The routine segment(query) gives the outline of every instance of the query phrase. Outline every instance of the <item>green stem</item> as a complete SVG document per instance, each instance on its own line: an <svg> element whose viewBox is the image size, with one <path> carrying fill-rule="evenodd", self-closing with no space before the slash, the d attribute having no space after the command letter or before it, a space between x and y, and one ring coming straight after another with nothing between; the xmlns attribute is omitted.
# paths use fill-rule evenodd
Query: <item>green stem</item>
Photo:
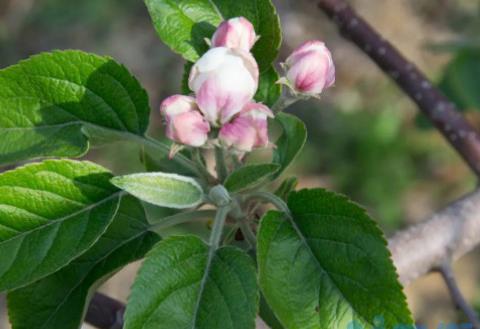
<svg viewBox="0 0 480 329"><path fill-rule="evenodd" d="M185 212L163 218L155 222L150 225L150 229L154 229L159 230L167 228L173 226L177 225L197 219L210 218L215 216L215 210L199 210L193 211Z"/></svg>
<svg viewBox="0 0 480 329"><path fill-rule="evenodd" d="M210 236L209 242L210 248L210 253L214 253L218 248L220 244L221 239L226 218L231 209L231 205L226 205L218 208Z"/></svg>
<svg viewBox="0 0 480 329"><path fill-rule="evenodd" d="M240 229L243 235L247 241L253 249L256 249L256 245L257 239L248 222L246 216L238 221Z"/></svg>
<svg viewBox="0 0 480 329"><path fill-rule="evenodd" d="M279 210L285 213L290 216L290 211L287 204L279 197L271 193L267 192L254 192L252 193L247 195L247 200L250 199L260 199L272 204L273 205Z"/></svg>
<svg viewBox="0 0 480 329"><path fill-rule="evenodd" d="M197 148L193 150L193 154L196 164L197 162L198 168L199 170L209 183L215 183L216 181L215 177L212 176L208 170L203 160L202 155L200 149Z"/></svg>
<svg viewBox="0 0 480 329"><path fill-rule="evenodd" d="M216 147L215 149L216 169L218 177L218 180L222 183L224 182L228 174L228 173L225 161L225 154L223 149L219 147Z"/></svg>
<svg viewBox="0 0 480 329"><path fill-rule="evenodd" d="M278 113L281 112L291 105L298 101L298 98L292 95L287 91L288 92L284 92L272 107L271 109L274 113Z"/></svg>

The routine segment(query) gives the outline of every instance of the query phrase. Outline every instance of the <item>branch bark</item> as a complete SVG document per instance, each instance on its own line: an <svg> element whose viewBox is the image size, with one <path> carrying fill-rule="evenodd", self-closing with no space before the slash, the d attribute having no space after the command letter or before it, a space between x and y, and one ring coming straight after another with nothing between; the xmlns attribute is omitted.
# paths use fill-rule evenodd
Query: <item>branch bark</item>
<svg viewBox="0 0 480 329"><path fill-rule="evenodd" d="M389 241L389 248L401 282L405 285L447 262L456 260L471 250L480 243L480 190L477 190L450 205L424 222L397 233Z"/></svg>
<svg viewBox="0 0 480 329"><path fill-rule="evenodd" d="M335 23L344 37L350 40L354 43L377 64L377 66L390 76L399 87L416 103L421 111L442 134L463 158L477 176L480 176L480 135L465 119L458 111L455 105L438 90L413 63L406 60L395 47L382 37L343 0L319 0L318 5Z"/></svg>
<svg viewBox="0 0 480 329"><path fill-rule="evenodd" d="M442 276L446 284L452 298L452 300L455 305L459 310L463 311L473 328L474 329L480 329L480 322L478 316L475 311L468 303L465 299L458 285L452 269L449 264L443 264L438 270Z"/></svg>

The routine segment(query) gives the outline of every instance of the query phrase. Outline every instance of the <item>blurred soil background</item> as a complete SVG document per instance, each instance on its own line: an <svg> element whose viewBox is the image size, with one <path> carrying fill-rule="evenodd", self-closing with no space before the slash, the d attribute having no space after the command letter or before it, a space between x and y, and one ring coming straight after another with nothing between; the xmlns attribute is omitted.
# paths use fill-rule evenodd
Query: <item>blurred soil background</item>
<svg viewBox="0 0 480 329"><path fill-rule="evenodd" d="M302 0L274 0L282 19L284 40L280 59L284 59L292 49L307 39L323 39L332 50L338 73L335 87L327 91L320 101L299 102L288 110L304 119L309 129L309 143L290 173L302 173L300 187L323 186L343 193L366 207L389 237L396 230L418 222L475 187L475 178L446 143L417 112L415 105L355 47L341 38L332 24L315 6L314 1ZM158 40L142 0L84 0L80 1L54 0L0 0L0 69L36 53L56 49L77 49L111 56L128 67L148 91L152 108L150 134L161 138L162 130L158 108L162 98L179 91L184 61ZM458 103L472 122L479 128L480 90L480 3L474 0L353 0L352 4L370 23L417 65L454 100ZM441 328L440 324L465 322L462 315L453 308L444 284L436 274L430 274L405 289L417 322L430 328ZM117 173L142 171L137 148L132 145L117 144L89 152L88 158L102 164ZM480 306L480 252L473 252L456 264L455 269L467 298ZM122 300L126 299L131 281L137 268L137 264L125 269L102 287L102 291ZM5 313L5 302L0 297L0 329L10 328Z"/></svg>

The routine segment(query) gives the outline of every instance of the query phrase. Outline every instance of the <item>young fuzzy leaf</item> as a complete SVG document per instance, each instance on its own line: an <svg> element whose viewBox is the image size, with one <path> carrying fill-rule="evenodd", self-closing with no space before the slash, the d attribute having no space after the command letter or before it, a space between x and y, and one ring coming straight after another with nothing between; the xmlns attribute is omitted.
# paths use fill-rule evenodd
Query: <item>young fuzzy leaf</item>
<svg viewBox="0 0 480 329"><path fill-rule="evenodd" d="M268 70L278 54L281 41L281 35L279 19L271 0L244 0L240 1L222 0L144 0L149 12L156 30L162 41L174 51L180 54L188 61L195 62L209 48L204 38L211 38L216 28L222 21L230 18L242 16L251 21L255 28L256 33L260 36L252 51L259 64L262 72Z"/></svg>
<svg viewBox="0 0 480 329"><path fill-rule="evenodd" d="M57 271L90 248L106 230L116 213L121 192L110 184L111 174L103 168L92 163L62 160L51 160L25 166L0 174L0 291L10 290L29 284Z"/></svg>
<svg viewBox="0 0 480 329"><path fill-rule="evenodd" d="M118 212L109 228L96 244L81 256L59 271L43 279L23 288L8 293L8 305L9 317L13 329L77 329L81 327L86 309L95 289L107 278L129 263L143 257L159 240L159 236L149 231L149 226L142 206L139 201L130 196L124 196Z"/></svg>
<svg viewBox="0 0 480 329"><path fill-rule="evenodd" d="M183 328L208 329L254 329L258 302L258 293L254 261L243 251L233 247L221 247L214 252L213 256L209 258L209 247L196 236L170 237L160 242L147 256L134 283L125 314L125 329L160 329Z"/></svg>
<svg viewBox="0 0 480 329"><path fill-rule="evenodd" d="M199 184L193 179L189 177L174 174L158 173L141 173L115 177L111 180L114 185L124 190L142 200L158 206L181 209L194 207L201 203L203 199L203 191Z"/></svg>
<svg viewBox="0 0 480 329"><path fill-rule="evenodd" d="M375 328L374 320L383 319L385 328L393 328L403 325L407 328L415 328L383 235L373 220L369 218L365 211L342 196L320 189L291 192L288 202L292 217L278 211L271 211L262 219L258 237L258 251L259 283L268 303L285 329L316 328L344 329L358 323L362 328Z"/></svg>
<svg viewBox="0 0 480 329"><path fill-rule="evenodd" d="M10 67L0 70L0 165L29 159L54 156L75 157L83 155L88 149L88 139L84 132L84 128L89 134L101 133L103 139L107 136L118 140L127 136L143 135L148 125L149 109L147 94L137 81L125 68L108 57L102 57L78 51L70 50L39 54Z"/></svg>
<svg viewBox="0 0 480 329"><path fill-rule="evenodd" d="M276 164L254 164L244 166L230 174L226 179L224 184L227 190L231 192L238 192L256 187L263 182L269 177L279 170L280 166Z"/></svg>
<svg viewBox="0 0 480 329"><path fill-rule="evenodd" d="M283 127L283 133L276 143L276 148L274 149L273 162L279 164L282 168L276 173L275 177L279 177L282 172L286 170L291 163L295 160L302 150L307 138L307 131L303 122L296 117L285 113L280 113L276 115L275 120Z"/></svg>

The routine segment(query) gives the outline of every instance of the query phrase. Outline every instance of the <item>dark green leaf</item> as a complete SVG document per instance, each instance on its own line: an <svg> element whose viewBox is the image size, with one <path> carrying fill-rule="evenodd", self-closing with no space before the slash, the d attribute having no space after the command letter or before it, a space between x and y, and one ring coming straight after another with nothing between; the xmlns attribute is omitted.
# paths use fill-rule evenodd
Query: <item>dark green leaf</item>
<svg viewBox="0 0 480 329"><path fill-rule="evenodd" d="M279 76L274 67L272 67L260 74L259 85L255 98L256 102L261 102L270 107L272 107L281 95L282 90L281 85L276 83L279 79Z"/></svg>
<svg viewBox="0 0 480 329"><path fill-rule="evenodd" d="M144 256L159 239L158 235L148 231L149 227L141 203L132 197L127 196L122 198L118 213L107 231L92 248L61 270L31 285L9 293L8 298L9 317L14 329L77 329L81 326L86 308L94 291L104 280L112 275L125 265Z"/></svg>
<svg viewBox="0 0 480 329"><path fill-rule="evenodd" d="M274 119L279 122L283 129L283 133L275 145L278 146L274 149L273 162L278 164L282 167L276 174L277 177L291 164L302 150L307 138L307 132L304 123L296 117L285 113L279 113Z"/></svg>
<svg viewBox="0 0 480 329"><path fill-rule="evenodd" d="M478 78L480 74L480 49L463 49L457 53L451 62L447 65L442 79L440 83L440 87L447 97L455 103L460 109L464 110L471 109L480 110L480 103L479 82Z"/></svg>
<svg viewBox="0 0 480 329"><path fill-rule="evenodd" d="M269 212L262 220L259 232L258 249L259 279L260 285L268 303L286 329L315 328L343 329L355 322L366 328L374 328L374 319L383 318L385 328L393 328L401 324L413 327L413 322L383 235L376 225L361 208L339 195L320 189L291 192L288 203L293 217L275 211Z"/></svg>
<svg viewBox="0 0 480 329"><path fill-rule="evenodd" d="M279 170L280 166L276 164L253 164L244 166L235 171L228 176L224 184L228 191L233 192L238 192L256 187L263 182L269 177Z"/></svg>
<svg viewBox="0 0 480 329"><path fill-rule="evenodd" d="M92 132L102 132L104 136L111 134L117 138L121 135L143 135L148 125L149 113L148 99L144 90L123 66L118 64L108 57L102 57L78 51L71 50L40 54L0 71L0 164L10 163L34 158L54 156L80 156L88 150L88 141L81 128L91 128Z"/></svg>
<svg viewBox="0 0 480 329"><path fill-rule="evenodd" d="M261 295L259 307L259 315L263 321L267 324L270 329L284 329L284 327L283 327L266 301L263 295Z"/></svg>
<svg viewBox="0 0 480 329"><path fill-rule="evenodd" d="M119 176L112 179L112 183L116 186L124 190L142 200L162 207L176 208L181 209L195 207L203 200L203 191L199 184L193 179L189 177L172 174L158 173L143 173Z"/></svg>
<svg viewBox="0 0 480 329"><path fill-rule="evenodd" d="M121 192L110 184L111 174L103 168L92 163L62 160L51 160L40 163L27 165L0 175L0 291L9 290L29 284L57 271L90 248L104 232L112 220L117 210Z"/></svg>
<svg viewBox="0 0 480 329"><path fill-rule="evenodd" d="M254 329L258 302L258 294L254 262L245 252L233 247L223 247L215 251L214 255L209 259L209 247L197 237L190 236L168 238L162 241L148 254L135 282L129 299L125 316L125 329L161 329L184 328L207 329Z"/></svg>
<svg viewBox="0 0 480 329"><path fill-rule="evenodd" d="M189 86L188 81L189 83L189 78L190 72L193 66L193 63L191 62L187 62L184 66L184 71L181 84L181 90L182 94L187 95L192 93L192 91Z"/></svg>
<svg viewBox="0 0 480 329"><path fill-rule="evenodd" d="M273 5L270 0L244 0L240 1L222 0L145 0L148 9L157 32L163 42L190 62L195 62L208 48L204 38L211 38L217 26L225 19L242 16L250 20L260 38L254 47L253 52L262 71L269 69L271 64L275 59L278 53L281 41L279 18Z"/></svg>

